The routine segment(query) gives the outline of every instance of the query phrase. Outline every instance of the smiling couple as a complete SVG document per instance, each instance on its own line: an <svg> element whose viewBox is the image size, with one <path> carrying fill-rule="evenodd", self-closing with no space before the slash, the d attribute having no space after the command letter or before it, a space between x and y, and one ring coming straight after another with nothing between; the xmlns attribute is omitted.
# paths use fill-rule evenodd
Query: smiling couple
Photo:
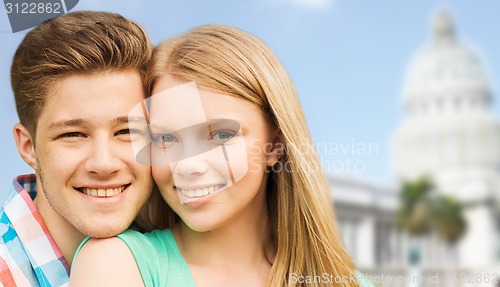
<svg viewBox="0 0 500 287"><path fill-rule="evenodd" d="M14 126L14 135L20 156L35 170L35 174L17 177L1 210L0 227L0 286L130 286L205 287L308 286L287 280L292 273L315 274L326 272L340 276L358 275L359 281L342 283L336 286L372 286L359 275L344 248L337 230L329 196L329 187L322 172L308 167L317 166L318 160L314 151L302 151L298 147L311 140L299 102L291 81L278 59L260 39L237 29L219 25L201 26L162 43L153 50L146 34L141 27L117 14L98 12L73 12L46 22L29 32L16 51L11 70L12 84L20 123ZM289 164L290 170L271 170L276 163Z"/></svg>

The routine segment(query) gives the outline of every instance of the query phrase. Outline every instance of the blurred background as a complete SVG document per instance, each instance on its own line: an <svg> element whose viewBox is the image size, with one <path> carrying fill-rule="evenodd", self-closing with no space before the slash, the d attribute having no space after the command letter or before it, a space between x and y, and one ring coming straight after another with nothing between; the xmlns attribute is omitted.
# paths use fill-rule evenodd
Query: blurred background
<svg viewBox="0 0 500 287"><path fill-rule="evenodd" d="M452 1L268 0L234 1L215 0L205 1L113 1L81 0L73 10L98 10L116 12L136 21L146 29L155 44L202 24L228 24L252 33L266 42L283 62L295 83L324 169L330 180L340 229L345 243L359 269L378 286L500 286L500 230L498 201L500 197L500 133L498 100L500 72L500 2L492 0L476 1ZM18 155L12 135L12 126L18 122L10 86L10 67L14 51L27 31L12 34L5 9L0 15L0 90L0 160L0 202L6 195L15 175L33 172Z"/></svg>

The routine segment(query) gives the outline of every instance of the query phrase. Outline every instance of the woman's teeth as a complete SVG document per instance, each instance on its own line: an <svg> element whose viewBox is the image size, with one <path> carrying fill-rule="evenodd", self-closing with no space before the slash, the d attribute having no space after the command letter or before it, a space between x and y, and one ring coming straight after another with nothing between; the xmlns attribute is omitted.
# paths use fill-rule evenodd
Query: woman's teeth
<svg viewBox="0 0 500 287"><path fill-rule="evenodd" d="M196 189L187 189L177 188L184 196L192 198L201 197L211 194L219 190L225 186L225 184L219 184L221 185L216 185L209 187L202 188Z"/></svg>
<svg viewBox="0 0 500 287"><path fill-rule="evenodd" d="M100 189L92 188L81 188L81 191L85 194L90 196L99 197L110 197L121 194L126 187L127 186L121 186L121 187L105 189L98 188Z"/></svg>

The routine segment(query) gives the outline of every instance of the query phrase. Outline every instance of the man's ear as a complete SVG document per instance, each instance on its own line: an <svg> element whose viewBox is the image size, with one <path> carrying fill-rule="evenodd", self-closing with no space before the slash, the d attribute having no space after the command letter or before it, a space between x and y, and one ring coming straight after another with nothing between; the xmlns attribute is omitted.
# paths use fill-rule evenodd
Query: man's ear
<svg viewBox="0 0 500 287"><path fill-rule="evenodd" d="M282 137L281 131L278 131L272 142L272 146L270 151L266 152L266 165L270 167L275 165L280 159L283 155L285 151L285 146L283 142Z"/></svg>
<svg viewBox="0 0 500 287"><path fill-rule="evenodd" d="M35 170L38 170L37 162L34 147L34 140L30 133L24 125L18 123L18 124L14 125L13 129L13 133L17 148L19 153L23 160Z"/></svg>

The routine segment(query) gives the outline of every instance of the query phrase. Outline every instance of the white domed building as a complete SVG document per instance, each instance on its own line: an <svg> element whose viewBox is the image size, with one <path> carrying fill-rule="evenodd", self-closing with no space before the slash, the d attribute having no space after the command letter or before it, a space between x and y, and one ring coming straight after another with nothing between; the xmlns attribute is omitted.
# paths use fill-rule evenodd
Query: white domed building
<svg viewBox="0 0 500 287"><path fill-rule="evenodd" d="M477 53L458 39L451 17L446 12L440 12L434 19L431 38L410 62L402 95L404 118L392 137L392 164L396 178L401 182L427 176L434 182L439 192L449 195L470 206L464 211L467 222L467 232L453 249L435 233L417 237L411 236L396 226L395 215L399 205L398 189L378 186L356 178L330 176L338 222L344 242L359 270L364 273L378 286L390 287L411 286L468 286L500 287L500 123L494 116L491 110L493 95L485 69ZM455 283L447 279L455 277L459 280Z"/></svg>
<svg viewBox="0 0 500 287"><path fill-rule="evenodd" d="M416 55L410 64L403 92L404 119L394 134L393 143L393 165L395 174L399 180L413 180L422 176L429 176L436 184L439 191L453 196L464 203L473 205L465 211L468 227L465 237L459 243L457 256L459 269L473 272L489 272L498 263L500 247L498 212L495 216L495 198L499 198L500 190L500 122L495 119L491 110L493 95L486 72L476 52L458 39L451 17L446 12L440 12L435 19L431 39Z"/></svg>

